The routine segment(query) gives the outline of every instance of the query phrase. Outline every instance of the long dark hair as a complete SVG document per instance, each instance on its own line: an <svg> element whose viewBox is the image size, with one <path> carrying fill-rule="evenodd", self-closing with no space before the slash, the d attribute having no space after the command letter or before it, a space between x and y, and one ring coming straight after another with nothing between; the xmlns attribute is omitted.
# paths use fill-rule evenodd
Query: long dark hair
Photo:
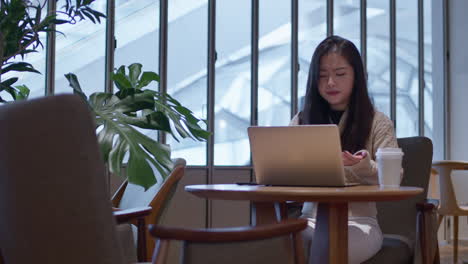
<svg viewBox="0 0 468 264"><path fill-rule="evenodd" d="M304 106L300 116L300 124L327 124L331 123L329 117L331 109L327 101L320 95L318 86L320 66L320 61L323 56L332 53L336 53L344 57L354 70L354 83L348 106L346 121L341 137L342 149L347 150L353 153L359 150L364 149L371 129L375 111L368 94L366 77L361 57L355 45L349 40L336 36L330 36L320 43L313 54L308 76L306 95Z"/></svg>

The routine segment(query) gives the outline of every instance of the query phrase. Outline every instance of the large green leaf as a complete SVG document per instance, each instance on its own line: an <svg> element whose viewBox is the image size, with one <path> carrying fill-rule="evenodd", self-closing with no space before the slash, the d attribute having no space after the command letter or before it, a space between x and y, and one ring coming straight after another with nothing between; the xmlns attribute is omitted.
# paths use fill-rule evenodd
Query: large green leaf
<svg viewBox="0 0 468 264"><path fill-rule="evenodd" d="M12 85L18 81L18 79L17 77L13 77L11 78L10 78L1 82L0 85L0 91L5 91L10 94L14 101L15 99L16 101L17 90L16 88L12 86ZM1 102L5 102L3 99Z"/></svg>
<svg viewBox="0 0 468 264"><path fill-rule="evenodd" d="M18 85L20 86L15 86L16 90L16 94L15 98L17 98L14 100L23 100L28 99L30 93L30 89L25 85Z"/></svg>
<svg viewBox="0 0 468 264"><path fill-rule="evenodd" d="M16 63L12 63L8 65L2 69L2 74L4 74L10 71L27 72L29 72L40 73L40 72L33 68L34 67L30 64L25 62L18 62Z"/></svg>
<svg viewBox="0 0 468 264"><path fill-rule="evenodd" d="M110 171L120 175L124 160L125 154L128 154L127 174L129 182L142 186L147 189L157 182L153 171L152 166L158 170L161 175L167 175L172 168L172 163L170 157L170 150L168 146L160 143L148 137L132 127L145 122L145 118L137 117L130 117L124 113L133 106L144 104L145 97L135 97L130 100L128 98L121 100L113 94L95 93L90 98L90 104L96 115L96 124L103 127L98 134L98 140L101 146L101 150L109 167Z"/></svg>
<svg viewBox="0 0 468 264"><path fill-rule="evenodd" d="M140 89L147 86L148 85L153 81L159 82L160 78L159 75L153 72L143 72L139 81L136 87L136 88Z"/></svg>
<svg viewBox="0 0 468 264"><path fill-rule="evenodd" d="M172 124L175 129L177 133L176 135L172 130L168 131L173 137L177 141L179 141L178 136L185 138L189 137L195 140L202 141L207 140L211 133L201 127L200 124L206 122L205 120L199 119L194 116L192 111L184 107L175 99L168 94L164 94L154 91L148 90L144 90L153 94L155 98L155 108L159 111L165 114Z"/></svg>
<svg viewBox="0 0 468 264"><path fill-rule="evenodd" d="M144 116L134 117L127 115L128 112L134 112L154 106L154 100L152 94L145 92L137 94L120 99L116 96L109 93L95 93L90 96L88 103L90 107L95 114L97 129L100 130L97 135L101 151L105 162L107 162L111 172L116 174L121 175L121 169L124 164L124 157L128 154L127 173L128 180L133 183L142 186L146 189L156 183L156 178L153 172L152 166L158 170L161 175L166 176L171 169L172 163L170 159L170 150L168 146L159 143L143 134L133 127L150 127L151 123ZM77 77L74 74L70 73L64 76L68 79L70 86L86 100L86 96L83 93Z"/></svg>
<svg viewBox="0 0 468 264"><path fill-rule="evenodd" d="M70 85L73 89L75 94L79 95L81 97L87 102L87 97L82 90L76 75L72 73L67 73L69 74L65 74L66 79L68 80Z"/></svg>
<svg viewBox="0 0 468 264"><path fill-rule="evenodd" d="M128 68L129 68L129 76L128 76L131 83L131 87L136 87L138 82L138 79L141 73L141 71L142 65L138 63L133 63L135 64L131 64Z"/></svg>

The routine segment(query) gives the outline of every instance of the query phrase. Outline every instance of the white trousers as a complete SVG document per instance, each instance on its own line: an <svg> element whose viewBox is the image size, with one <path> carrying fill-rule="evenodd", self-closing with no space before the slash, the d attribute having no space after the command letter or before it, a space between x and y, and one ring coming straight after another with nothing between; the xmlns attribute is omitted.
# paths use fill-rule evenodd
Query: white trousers
<svg viewBox="0 0 468 264"><path fill-rule="evenodd" d="M370 258L378 252L382 246L383 236L377 221L375 218L369 217L357 217L348 219L348 264L358 264L363 262ZM311 248L316 222L315 218L308 218L308 226L302 233L302 235L307 255L310 255Z"/></svg>

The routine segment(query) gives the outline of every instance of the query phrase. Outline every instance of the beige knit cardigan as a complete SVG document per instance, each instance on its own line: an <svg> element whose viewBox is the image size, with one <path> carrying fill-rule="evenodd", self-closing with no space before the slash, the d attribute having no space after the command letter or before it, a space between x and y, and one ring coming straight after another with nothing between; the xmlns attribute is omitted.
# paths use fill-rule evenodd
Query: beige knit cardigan
<svg viewBox="0 0 468 264"><path fill-rule="evenodd" d="M391 120L384 114L376 110L373 120L370 135L366 144L366 148L361 151L366 151L366 157L358 163L352 166L345 166L345 170L346 180L349 182L358 182L365 185L374 185L378 183L376 156L375 155L378 148L389 147L398 147L393 124ZM358 202L349 204L349 218L362 217L376 217L377 213L375 202ZM305 217L315 218L316 212L316 208L315 203L305 203L302 212ZM343 131L345 122L347 117L347 112L345 111L338 125L341 133ZM298 114L291 120L290 125L299 125L299 116Z"/></svg>

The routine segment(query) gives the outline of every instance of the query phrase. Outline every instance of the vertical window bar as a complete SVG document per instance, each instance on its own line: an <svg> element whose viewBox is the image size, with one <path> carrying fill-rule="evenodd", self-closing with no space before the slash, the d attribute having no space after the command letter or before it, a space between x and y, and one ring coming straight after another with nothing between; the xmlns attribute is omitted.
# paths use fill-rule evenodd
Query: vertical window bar
<svg viewBox="0 0 468 264"><path fill-rule="evenodd" d="M333 31L334 27L333 22L334 16L333 11L334 3L333 5L333 0L328 0L327 3L327 36L329 36L333 35Z"/></svg>
<svg viewBox="0 0 468 264"><path fill-rule="evenodd" d="M251 125L256 126L258 123L258 71L259 49L259 0L252 0L251 15Z"/></svg>
<svg viewBox="0 0 468 264"><path fill-rule="evenodd" d="M166 94L167 92L167 54L168 32L168 0L160 0L160 16L159 25L160 23L159 30L159 73L160 77L159 86L159 92ZM166 133L159 131L158 134L158 141L166 144Z"/></svg>
<svg viewBox="0 0 468 264"><path fill-rule="evenodd" d="M450 75L448 74L450 70L450 66L449 62L450 58L450 53L449 48L450 44L449 25L449 6L448 1L443 1L443 19L444 23L443 30L443 34L444 42L443 40L444 59L443 64L444 62L444 90L444 108L445 112L444 119L444 159L451 159L450 150L451 150L450 146L451 142L450 133L450 80Z"/></svg>
<svg viewBox="0 0 468 264"><path fill-rule="evenodd" d="M111 79L111 74L114 68L114 57L116 45L115 30L115 0L107 0L106 11L106 27L105 60L105 83L104 89L106 93L113 93L113 82ZM108 188L108 192L110 192L110 186L111 176L110 171L106 169Z"/></svg>
<svg viewBox="0 0 468 264"><path fill-rule="evenodd" d="M258 72L259 50L259 0L251 0L251 7L251 125L255 127L258 123ZM254 215L252 211L252 207L250 207L250 218L251 224L254 223ZM254 176L253 169L251 169L250 177L250 181L253 181ZM252 159L249 163L252 164Z"/></svg>
<svg viewBox="0 0 468 264"><path fill-rule="evenodd" d="M207 183L210 184L213 182L214 158L214 121L215 89L215 72L216 52L215 48L216 12L216 0L208 0L208 51L207 66L208 70L207 75L207 83L208 87L207 91L208 103L208 130L211 134L207 142L208 149L207 152L207 156L208 176ZM207 199L207 222L206 224L209 229L212 225L212 212L211 204Z"/></svg>
<svg viewBox="0 0 468 264"><path fill-rule="evenodd" d="M298 57L298 0L292 0L291 13L291 72L291 119L298 111L298 74L299 70Z"/></svg>
<svg viewBox="0 0 468 264"><path fill-rule="evenodd" d="M361 30L360 28L361 36L360 34L361 48L361 54L364 67L364 68L366 72L366 79L367 77L367 1L365 0L361 0L360 5L360 22Z"/></svg>
<svg viewBox="0 0 468 264"><path fill-rule="evenodd" d="M52 25L51 28L52 31L47 32L46 47L46 64L45 87L46 85L45 95L53 95L55 91L55 54L56 40L55 25ZM52 0L48 2L47 11L49 16L56 12L56 0Z"/></svg>
<svg viewBox="0 0 468 264"><path fill-rule="evenodd" d="M114 52L116 47L115 30L115 0L107 0L107 5L106 9L107 14L106 25L106 43L105 66L105 92L109 93L113 93L113 82L111 79L111 74L114 68Z"/></svg>
<svg viewBox="0 0 468 264"><path fill-rule="evenodd" d="M396 129L396 0L390 0L390 117L394 124Z"/></svg>
<svg viewBox="0 0 468 264"><path fill-rule="evenodd" d="M424 89L425 85L424 72L424 7L423 0L418 0L418 70L419 92L419 112L418 110L419 118L419 135L424 137L424 126L425 122L424 117Z"/></svg>

